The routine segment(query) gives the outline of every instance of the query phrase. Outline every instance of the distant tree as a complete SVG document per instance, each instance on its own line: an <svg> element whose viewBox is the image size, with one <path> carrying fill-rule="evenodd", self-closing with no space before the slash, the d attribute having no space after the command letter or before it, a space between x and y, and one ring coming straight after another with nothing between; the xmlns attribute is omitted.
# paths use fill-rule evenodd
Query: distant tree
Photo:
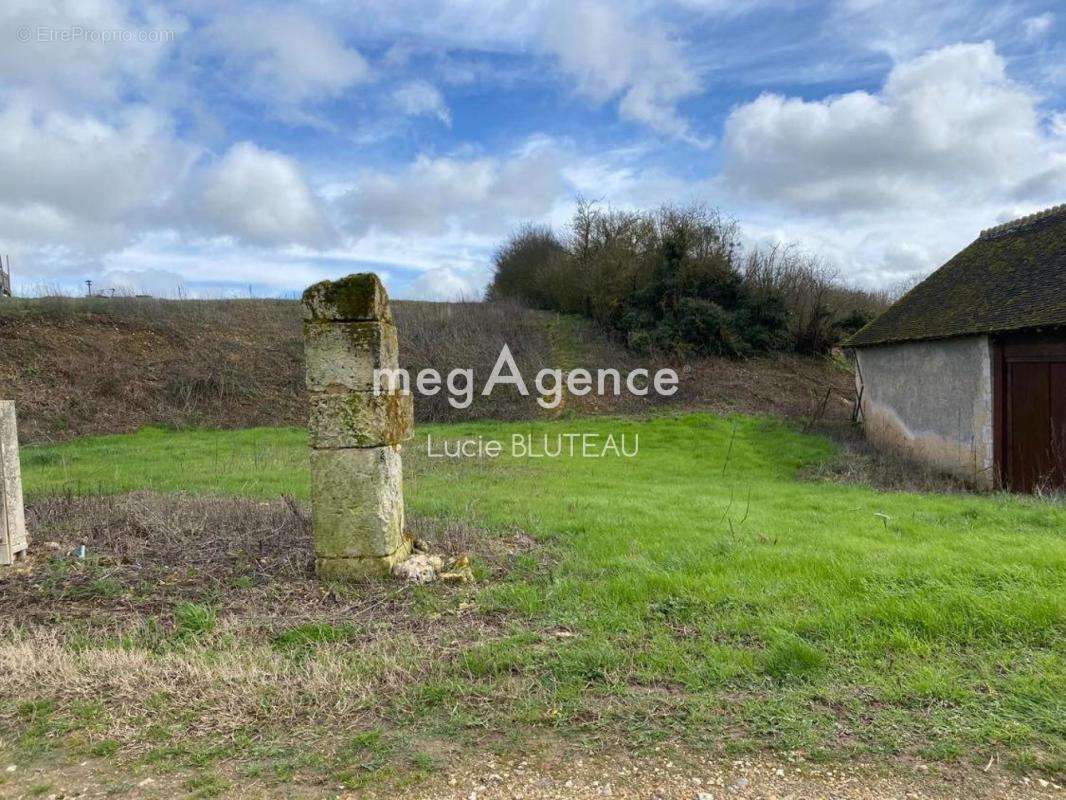
<svg viewBox="0 0 1066 800"><path fill-rule="evenodd" d="M558 277L554 266L568 255L566 250L548 226L527 225L514 234L494 255L494 275L487 292L487 299L516 299L538 308L552 308L557 304L552 290Z"/></svg>

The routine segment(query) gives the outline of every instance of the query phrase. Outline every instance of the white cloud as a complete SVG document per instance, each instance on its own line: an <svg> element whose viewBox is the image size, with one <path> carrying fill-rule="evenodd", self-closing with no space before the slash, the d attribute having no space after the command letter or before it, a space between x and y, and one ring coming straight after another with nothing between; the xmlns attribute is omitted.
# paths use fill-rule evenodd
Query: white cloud
<svg viewBox="0 0 1066 800"><path fill-rule="evenodd" d="M125 270L109 269L104 272L98 280L94 282L93 292L109 293L113 291L116 295L125 296L140 294L149 294L156 297L171 298L178 298L185 295L185 279L178 273L157 269Z"/></svg>
<svg viewBox="0 0 1066 800"><path fill-rule="evenodd" d="M462 226L475 231L505 231L517 221L544 215L564 190L561 174L562 158L557 148L548 141L533 141L509 159L486 157L465 158L421 156L398 172L367 172L362 175L356 187L339 202L352 217L350 227L360 232L370 229L431 235L443 233L451 226Z"/></svg>
<svg viewBox="0 0 1066 800"><path fill-rule="evenodd" d="M432 85L424 81L415 80L406 83L398 87L393 91L392 98L395 105L404 115L411 116L429 115L435 117L447 126L451 126L451 113L440 91Z"/></svg>
<svg viewBox="0 0 1066 800"><path fill-rule="evenodd" d="M622 6L593 0L565 0L554 5L542 35L549 50L558 58L561 68L577 81L577 91L598 104L619 97L619 113L623 118L642 123L661 133L693 139L688 123L676 112L676 102L698 91L700 84L695 70L686 60L680 44L654 19L627 18L622 11Z"/></svg>
<svg viewBox="0 0 1066 800"><path fill-rule="evenodd" d="M197 178L192 200L194 222L209 234L230 236L251 245L274 245L301 244L320 246L328 243L332 234L322 203L307 183L298 164L286 155L264 150L249 142L242 142L232 146L220 160L206 168Z"/></svg>
<svg viewBox="0 0 1066 800"><path fill-rule="evenodd" d="M1026 38L1030 40L1036 40L1044 38L1052 29L1054 22L1054 16L1050 11L1040 15L1027 18L1023 21L1023 28Z"/></svg>
<svg viewBox="0 0 1066 800"><path fill-rule="evenodd" d="M93 101L115 100L125 85L150 86L160 63L187 29L185 19L146 2L135 16L125 4L116 0L6 0L0 6L0 30L3 34L3 45L0 49L0 81L35 92L38 102L53 101L67 109ZM123 35L128 37L117 42L114 37Z"/></svg>
<svg viewBox="0 0 1066 800"><path fill-rule="evenodd" d="M123 246L167 199L197 153L196 148L176 140L167 121L148 108L129 107L119 112L111 124L89 116L74 116L35 108L27 97L21 95L0 111L0 172L4 177L0 200L0 239L25 245L60 245L95 251Z"/></svg>
<svg viewBox="0 0 1066 800"><path fill-rule="evenodd" d="M892 68L880 93L856 92L815 102L768 93L734 110L726 121L724 143L726 183L747 195L804 211L841 212L963 201L973 205L981 199L1032 201L1047 199L1066 177L1066 141L1045 127L1034 96L1007 77L1004 62L991 43L947 46Z"/></svg>
<svg viewBox="0 0 1066 800"><path fill-rule="evenodd" d="M415 0L398 0L387 4L373 4L353 23L363 36L395 36L403 42L386 53L385 64L405 64L419 44L425 51L503 53L524 57L531 53L548 58L572 86L575 93L597 105L617 101L619 116L666 135L697 141L688 123L677 111L678 102L700 90L700 77L686 51L683 40L662 21L671 9L653 4L623 0L541 0L534 2L503 0L455 3L426 3ZM442 66L446 79L456 82L498 78L509 69L495 62L483 67L469 61L447 59Z"/></svg>
<svg viewBox="0 0 1066 800"><path fill-rule="evenodd" d="M926 0L839 0L831 5L825 31L833 39L845 41L849 48L887 54L894 62L906 61L930 50L952 43L980 41L1018 35L1020 4L989 2L985 0L953 0L939 3Z"/></svg>
<svg viewBox="0 0 1066 800"><path fill-rule="evenodd" d="M452 301L480 299L483 290L485 279L482 274L472 275L450 267L427 270L405 286L398 290L397 297L403 299Z"/></svg>
<svg viewBox="0 0 1066 800"><path fill-rule="evenodd" d="M208 52L221 59L226 72L230 74L234 88L281 107L311 104L340 96L352 87L370 79L370 67L358 51L346 45L333 28L306 13L256 9L217 18L198 35Z"/></svg>
<svg viewBox="0 0 1066 800"><path fill-rule="evenodd" d="M1059 201L1066 176L1066 116L1061 112L1062 62L1054 15L1035 3L989 4L988 0L834 0L828 11L798 13L794 0L731 3L726 0L484 0L448 3L413 0L363 4L356 15L329 1L309 8L242 2L219 10L204 1L8 0L0 5L0 31L10 35L0 54L0 247L12 251L19 276L73 276L165 287L175 274L201 286L246 292L248 283L282 292L355 265L423 275L405 285L412 296L447 297L483 285L492 248L520 220L565 222L577 193L627 208L703 199L724 204L754 236L798 240L831 257L858 280L873 283L935 266L988 224ZM733 109L716 180L675 140L703 145L693 126L717 133L723 103L761 77L770 86L795 86L804 73L806 100L772 93ZM162 42L16 42L21 24L63 29L174 30L177 36ZM573 101L617 110L617 117L644 127L645 134L582 118L576 129L566 109ZM810 100L810 92L848 76L848 87L881 73L887 63L896 64L880 89ZM781 5L772 30L753 29L742 14L766 5ZM454 112L456 127L425 143L410 117L450 122ZM502 117L504 91L532 104L532 114ZM1011 78L992 45L941 45L988 38L1009 47ZM577 141L526 138L546 124L571 132ZM691 122L683 104L694 97L709 122ZM315 123L290 150L293 123ZM478 119L470 98L484 98L488 115ZM351 237L336 236L329 220L342 220ZM401 157L398 169L381 163Z"/></svg>
<svg viewBox="0 0 1066 800"><path fill-rule="evenodd" d="M112 276L119 276L125 283L150 291L170 295L176 287L167 276L180 276L181 287L193 297L249 296L253 286L265 294L279 294L297 292L314 282L356 270L345 265L343 260L336 266L316 252L297 248L258 248L234 247L232 241L222 238L191 241L181 231L151 231L127 248L103 258L95 275L83 275L98 280L97 286L108 286Z"/></svg>

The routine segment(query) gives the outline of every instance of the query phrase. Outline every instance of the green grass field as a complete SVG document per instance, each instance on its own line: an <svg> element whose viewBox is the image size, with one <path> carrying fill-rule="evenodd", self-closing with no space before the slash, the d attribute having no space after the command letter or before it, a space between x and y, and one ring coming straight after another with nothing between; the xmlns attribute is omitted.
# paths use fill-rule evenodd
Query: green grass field
<svg viewBox="0 0 1066 800"><path fill-rule="evenodd" d="M798 472L835 452L830 442L765 420L691 415L637 420L571 420L538 424L481 424L427 427L405 450L407 505L413 517L461 520L490 532L522 529L536 540L539 555L517 557L507 572L460 591L436 586L417 590L420 615L445 618L462 602L474 606L479 624L446 634L451 646L434 650L400 635L385 657L379 640L315 635L299 653L301 667L341 659L353 673L371 673L383 658L406 678L361 706L386 741L458 738L517 749L541 734L625 742L629 747L664 741L731 750L766 747L831 757L865 753L984 763L993 755L1016 767L1061 773L1066 765L1066 508L1026 497L888 494L861 487L801 481ZM24 479L28 502L59 492L122 492L139 489L307 499L306 435L294 429L184 432L154 430L23 450ZM501 438L518 432L553 436L563 431L639 436L638 457L430 461L424 436ZM231 635L197 645L213 663L261 646ZM70 724L60 697L51 708ZM129 638L115 647L138 648Z"/></svg>

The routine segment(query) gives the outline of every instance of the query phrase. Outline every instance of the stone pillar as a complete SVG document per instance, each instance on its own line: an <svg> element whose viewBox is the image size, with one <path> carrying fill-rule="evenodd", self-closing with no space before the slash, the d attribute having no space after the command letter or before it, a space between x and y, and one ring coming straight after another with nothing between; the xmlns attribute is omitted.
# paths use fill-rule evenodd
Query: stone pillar
<svg viewBox="0 0 1066 800"><path fill-rule="evenodd" d="M365 273L312 285L303 294L306 377L310 405L309 424L312 512L317 575L327 579L351 579L388 574L394 564L408 557L412 545L405 532L400 444L413 436L413 403L411 393L374 393L374 370L398 368L398 339L384 288L375 274Z"/></svg>
<svg viewBox="0 0 1066 800"><path fill-rule="evenodd" d="M0 566L8 565L25 556L27 545L16 421L15 402L7 400L0 400Z"/></svg>

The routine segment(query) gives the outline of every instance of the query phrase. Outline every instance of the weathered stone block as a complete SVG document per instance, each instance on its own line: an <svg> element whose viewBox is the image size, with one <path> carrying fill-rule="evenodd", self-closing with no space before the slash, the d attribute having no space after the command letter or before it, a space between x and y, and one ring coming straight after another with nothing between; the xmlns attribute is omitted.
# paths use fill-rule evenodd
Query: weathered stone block
<svg viewBox="0 0 1066 800"><path fill-rule="evenodd" d="M337 281L322 281L306 289L302 297L304 318L310 320L343 321L392 321L386 291L377 276L371 272L350 275Z"/></svg>
<svg viewBox="0 0 1066 800"><path fill-rule="evenodd" d="M320 558L350 558L372 556L387 556L396 552L403 544L404 514L402 491L402 471L399 447L386 447L361 449L328 449L312 450L310 456L313 524L316 556Z"/></svg>
<svg viewBox="0 0 1066 800"><path fill-rule="evenodd" d="M399 444L413 436L413 397L409 394L393 393L376 395L371 392L338 391L312 395L309 400L309 435L311 448L324 448L374 447Z"/></svg>
<svg viewBox="0 0 1066 800"><path fill-rule="evenodd" d="M376 556L352 558L316 558L315 563L316 576L325 580L352 581L373 578L388 577L395 565L407 559L411 551L410 541L405 541L395 552L387 556Z"/></svg>
<svg viewBox="0 0 1066 800"><path fill-rule="evenodd" d="M28 545L25 524L15 406L14 401L2 400L0 404L0 565L12 564L26 550Z"/></svg>
<svg viewBox="0 0 1066 800"><path fill-rule="evenodd" d="M374 369L395 369L398 362L398 346L395 326L387 323L366 322L348 323L330 323L311 321L304 324L306 363L306 384L310 392L322 392L344 388L356 391L371 391L374 386Z"/></svg>

